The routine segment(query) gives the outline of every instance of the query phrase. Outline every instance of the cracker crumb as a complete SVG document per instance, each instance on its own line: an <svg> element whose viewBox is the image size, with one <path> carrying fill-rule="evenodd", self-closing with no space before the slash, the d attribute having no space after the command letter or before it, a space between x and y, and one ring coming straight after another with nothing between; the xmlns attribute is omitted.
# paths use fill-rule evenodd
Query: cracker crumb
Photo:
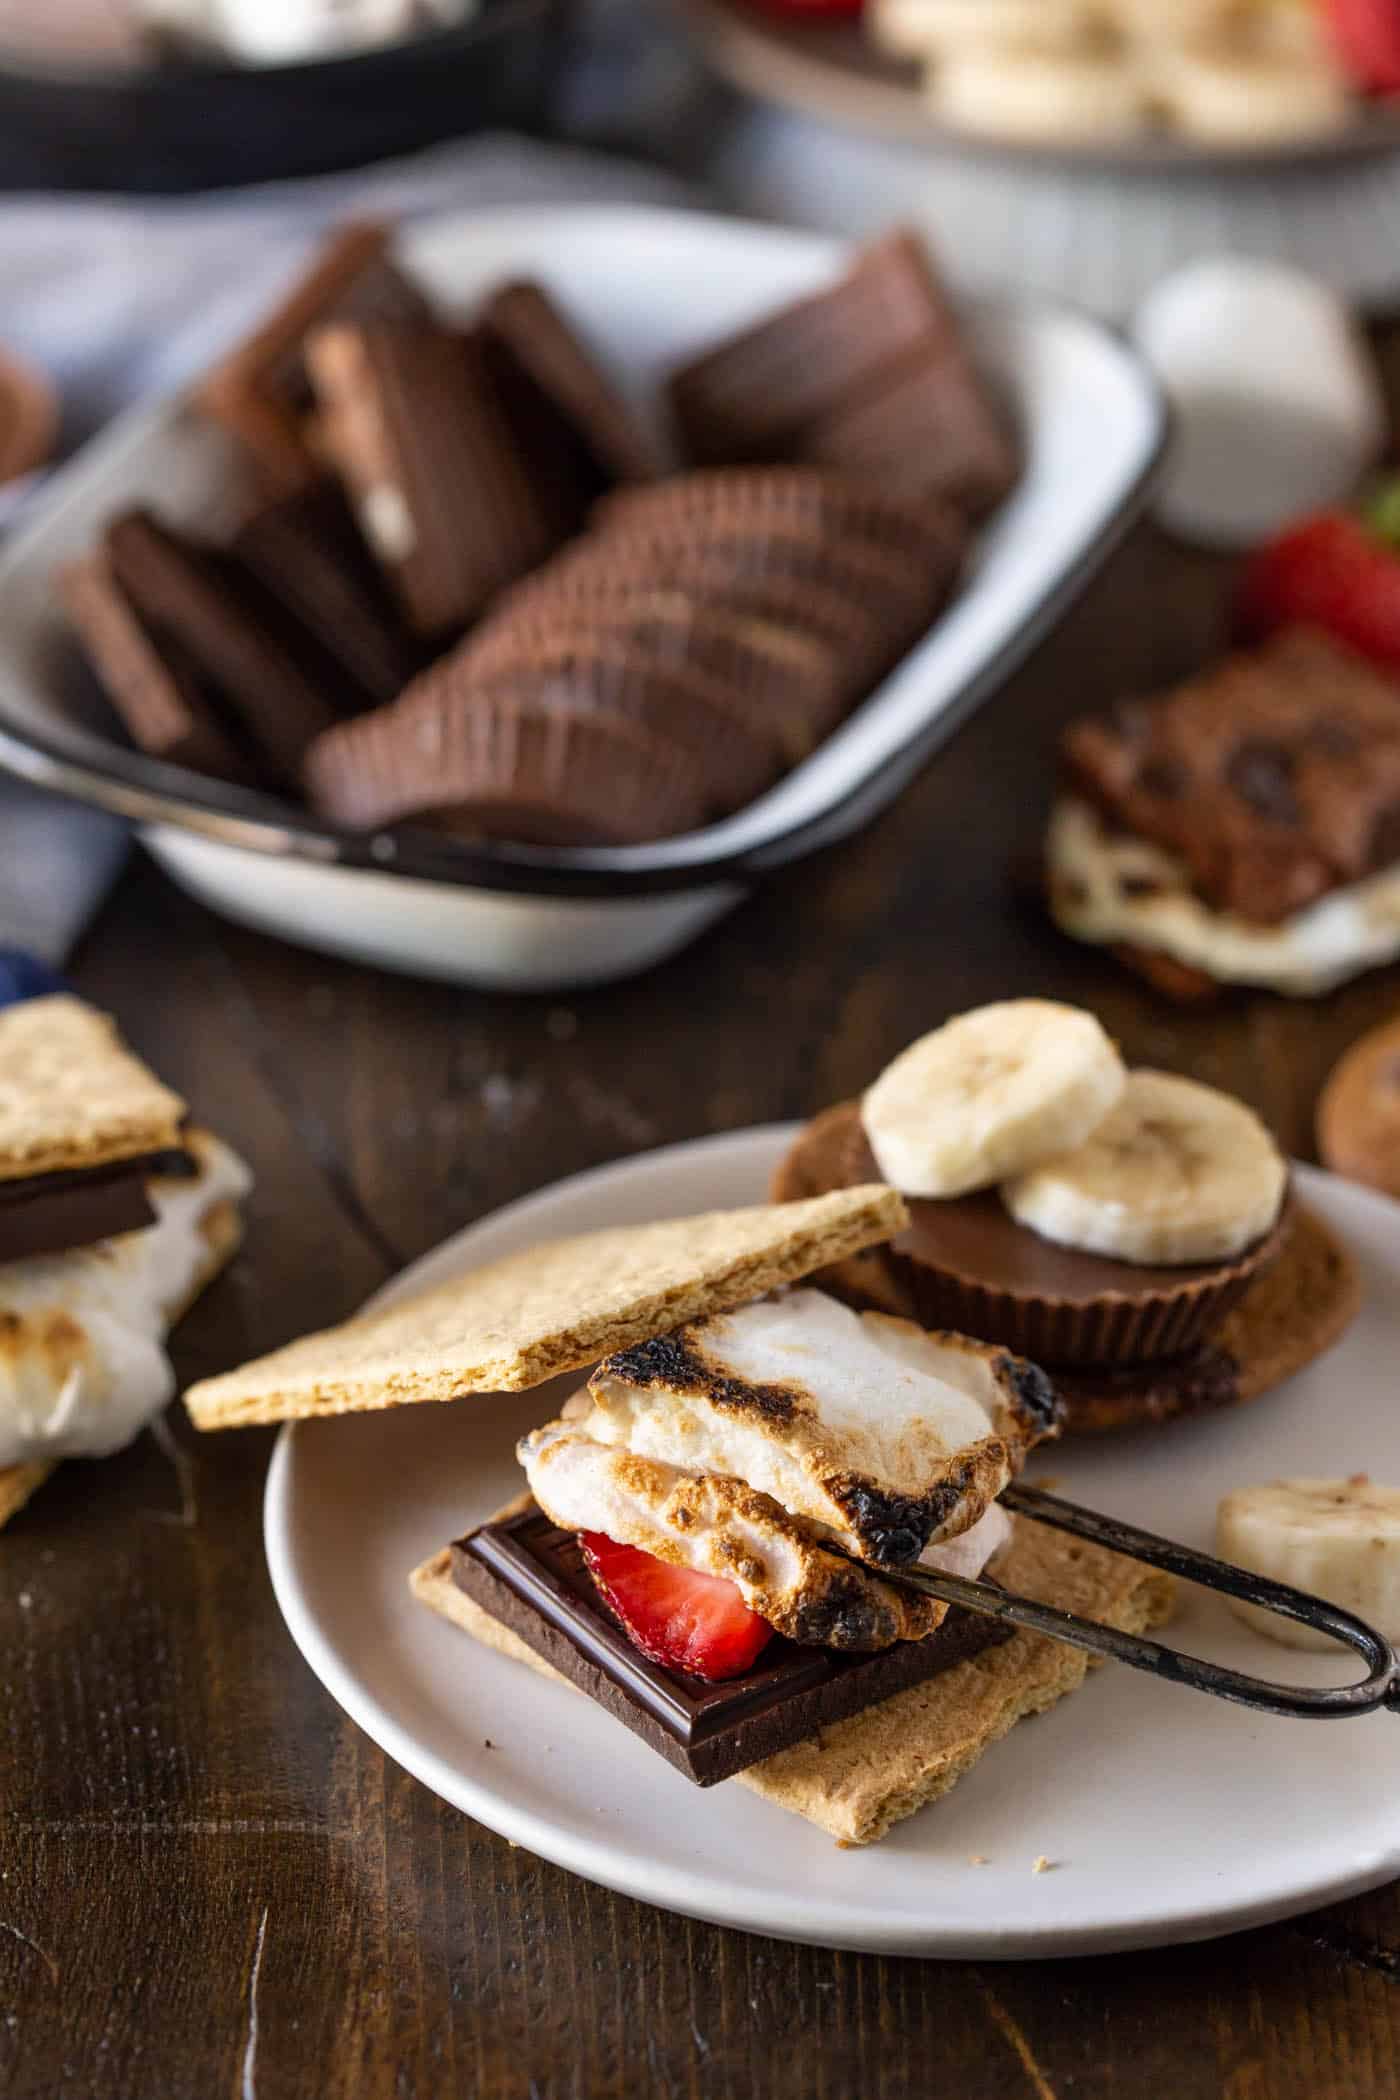
<svg viewBox="0 0 1400 2100"><path fill-rule="evenodd" d="M1042 1874L1053 1870L1056 1863L1044 1855L1039 1855L1032 1864L1032 1872L1036 1874Z"/></svg>
<svg viewBox="0 0 1400 2100"><path fill-rule="evenodd" d="M984 1866L990 1863L988 1856L980 1854L972 1854L968 1856L968 1864L975 1866Z"/></svg>

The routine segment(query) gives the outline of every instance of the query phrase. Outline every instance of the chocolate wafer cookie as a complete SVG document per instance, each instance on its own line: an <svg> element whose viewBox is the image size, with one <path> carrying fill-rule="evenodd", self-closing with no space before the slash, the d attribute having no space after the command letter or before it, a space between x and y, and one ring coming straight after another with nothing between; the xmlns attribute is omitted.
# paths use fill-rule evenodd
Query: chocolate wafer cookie
<svg viewBox="0 0 1400 2100"><path fill-rule="evenodd" d="M801 433L841 401L857 393L881 367L924 342L957 340L959 326L920 241L911 233L901 231L873 243L858 256L851 270L829 289L791 305L685 365L670 377L670 404L689 457L699 464L792 457Z"/></svg>
<svg viewBox="0 0 1400 2100"><path fill-rule="evenodd" d="M541 437L557 440L561 432L573 439L586 457L594 494L615 482L649 482L664 470L657 446L557 307L540 286L527 280L504 285L489 299L479 318L487 339L497 345L527 384L522 400L527 444L535 425Z"/></svg>
<svg viewBox="0 0 1400 2100"><path fill-rule="evenodd" d="M306 485L323 471L311 425L314 401L303 354L308 332L333 320L430 322L432 312L422 292L389 260L390 229L380 224L356 222L333 233L309 269L254 332L207 375L197 394L202 406L237 435L251 452L269 490L285 493Z"/></svg>
<svg viewBox="0 0 1400 2100"><path fill-rule="evenodd" d="M108 556L100 551L60 572L59 591L86 653L130 736L139 748L155 758L235 783L248 784L256 777L249 757L220 717L217 706L175 643L159 648L147 632L115 578Z"/></svg>
<svg viewBox="0 0 1400 2100"><path fill-rule="evenodd" d="M531 844L570 845L638 843L693 828L708 815L709 791L700 763L674 743L618 716L475 695L414 717L395 706L340 726L321 739L308 758L308 786L314 808L332 823L363 830L409 818L455 833Z"/></svg>
<svg viewBox="0 0 1400 2100"><path fill-rule="evenodd" d="M422 663L422 648L407 632L390 597L382 575L366 549L339 488L327 480L263 506L243 521L229 550L267 596L317 647L349 698L345 713L360 705L380 704L397 696Z"/></svg>
<svg viewBox="0 0 1400 2100"><path fill-rule="evenodd" d="M105 546L112 573L144 625L162 640L171 636L201 673L211 680L256 752L261 766L276 782L294 788L300 784L302 759L312 740L336 721L336 710L286 642L240 588L236 574L222 558L183 539L144 512L131 512L108 525Z"/></svg>
<svg viewBox="0 0 1400 2100"><path fill-rule="evenodd" d="M324 441L348 489L362 530L396 591L409 623L421 635L437 635L465 625L495 592L518 578L549 554L559 537L559 520L538 491L513 436L480 334L378 323L334 326L320 331L308 343L308 364L325 412Z"/></svg>

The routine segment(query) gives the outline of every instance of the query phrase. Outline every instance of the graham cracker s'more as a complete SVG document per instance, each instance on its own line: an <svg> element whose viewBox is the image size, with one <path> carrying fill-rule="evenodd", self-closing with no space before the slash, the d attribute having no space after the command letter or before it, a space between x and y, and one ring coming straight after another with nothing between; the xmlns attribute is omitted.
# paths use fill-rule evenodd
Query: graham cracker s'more
<svg viewBox="0 0 1400 2100"><path fill-rule="evenodd" d="M887 1241L907 1218L902 1198L872 1185L788 1203L588 1234L522 1251L190 1389L190 1416L205 1430L521 1389L594 1365L587 1387L518 1446L530 1493L405 1575L419 1601L486 1644L571 1682L700 1786L734 1776L849 1843L865 1843L948 1788L1016 1720L1075 1688L1087 1667L1077 1654L936 1598L898 1578L914 1564L1010 1585L1136 1631L1165 1617L1170 1585L1150 1570L1011 1518L997 1500L1032 1448L1057 1428L1057 1398L1044 1374L1004 1350L849 1309L803 1283L813 1272Z"/></svg>
<svg viewBox="0 0 1400 2100"><path fill-rule="evenodd" d="M163 1347L166 1334L230 1258L241 1240L239 1204L251 1181L245 1166L218 1138L187 1123L186 1105L126 1048L109 1018L74 998L60 994L0 1010L0 1526L18 1512L63 1457L105 1456L131 1441L170 1398L175 1380Z"/></svg>

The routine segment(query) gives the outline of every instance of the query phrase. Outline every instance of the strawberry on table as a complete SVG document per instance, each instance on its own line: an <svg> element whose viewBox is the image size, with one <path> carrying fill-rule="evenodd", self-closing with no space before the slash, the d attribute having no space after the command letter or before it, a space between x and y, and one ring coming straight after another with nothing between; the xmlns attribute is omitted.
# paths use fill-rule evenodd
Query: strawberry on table
<svg viewBox="0 0 1400 2100"><path fill-rule="evenodd" d="M1319 512L1298 522L1264 545L1245 565L1237 604L1239 628L1246 637L1260 638L1284 626L1307 626L1323 630L1384 668L1400 671L1400 487L1389 487L1365 519L1340 511Z"/></svg>
<svg viewBox="0 0 1400 2100"><path fill-rule="evenodd" d="M599 1593L636 1646L650 1661L713 1681L745 1674L770 1639L774 1629L760 1616L749 1609L736 1585L726 1579L673 1566L638 1548L616 1542L602 1533L579 1533L585 1560Z"/></svg>

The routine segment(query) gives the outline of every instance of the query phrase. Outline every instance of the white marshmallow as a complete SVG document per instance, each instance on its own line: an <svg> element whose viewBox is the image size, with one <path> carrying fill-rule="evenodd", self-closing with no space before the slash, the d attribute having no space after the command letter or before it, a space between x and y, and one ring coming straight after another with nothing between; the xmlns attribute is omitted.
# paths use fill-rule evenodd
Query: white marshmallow
<svg viewBox="0 0 1400 2100"><path fill-rule="evenodd" d="M589 1383L595 1407L583 1426L588 1437L695 1474L728 1475L769 1496L790 1514L815 1522L849 1548L879 1558L913 1558L927 1540L953 1537L972 1526L1004 1487L1043 1425L1027 1420L1003 1353L954 1337L931 1337L907 1322L855 1312L819 1291L801 1288L682 1329L675 1366L646 1348L606 1360ZM922 1541L891 1551L879 1505L900 1499L937 1501L942 1490L943 1508L928 1518Z"/></svg>
<svg viewBox="0 0 1400 2100"><path fill-rule="evenodd" d="M1251 546L1302 514L1345 498L1379 456L1385 437L1384 405L1373 361L1342 302L1320 281L1279 263L1223 257L1188 265L1159 284L1139 309L1134 330L1139 347L1163 384L1176 418L1172 455L1157 501L1157 516L1171 530L1204 546L1226 549Z"/></svg>
<svg viewBox="0 0 1400 2100"><path fill-rule="evenodd" d="M173 1373L163 1345L167 1322L192 1290L210 1250L199 1228L209 1211L221 1201L241 1199L252 1183L247 1167L230 1149L201 1131L190 1139L201 1169L195 1178L153 1180L149 1187L157 1223L88 1248L0 1266L0 1317L19 1323L0 1349L0 1467L79 1456L100 1457L125 1447L166 1404L173 1393Z"/></svg>
<svg viewBox="0 0 1400 2100"><path fill-rule="evenodd" d="M1291 996L1317 996L1364 972L1400 957L1400 866L1391 867L1331 893L1277 925L1261 926L1209 907L1195 893L1184 863L1152 842L1108 831L1088 804L1067 796L1055 805L1048 832L1047 857L1053 915L1064 931L1079 939L1103 945L1125 944L1165 953L1221 982L1260 986Z"/></svg>

